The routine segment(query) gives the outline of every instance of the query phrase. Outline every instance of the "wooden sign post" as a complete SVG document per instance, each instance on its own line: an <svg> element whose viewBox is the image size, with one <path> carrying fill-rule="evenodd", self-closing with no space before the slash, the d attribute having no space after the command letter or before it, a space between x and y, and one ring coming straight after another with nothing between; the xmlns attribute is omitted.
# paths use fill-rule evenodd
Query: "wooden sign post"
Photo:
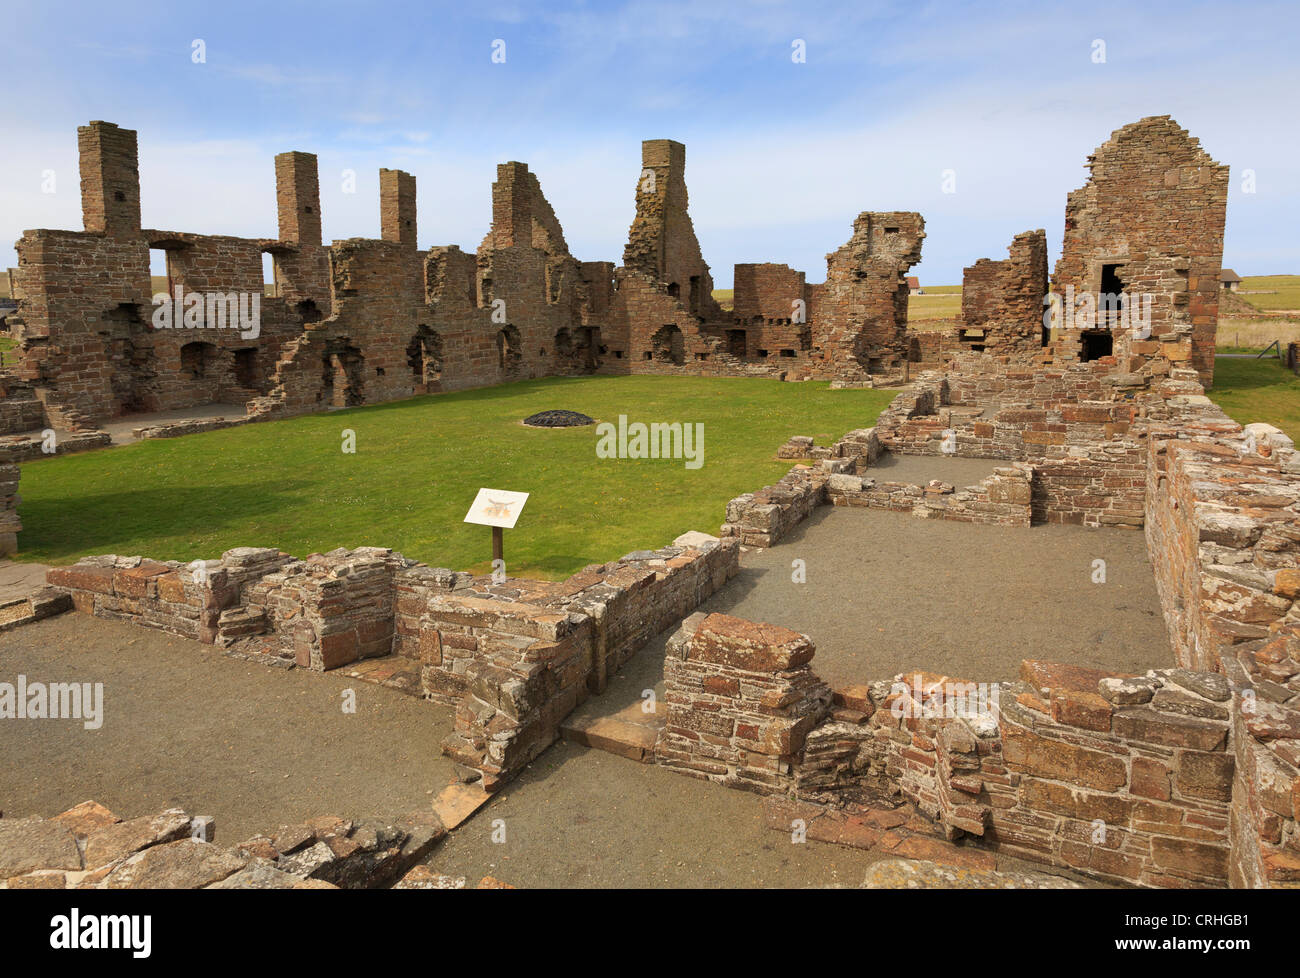
<svg viewBox="0 0 1300 978"><path fill-rule="evenodd" d="M499 570L504 571L504 529L514 527L530 494L481 488L463 522L490 526L492 530L492 557L494 574Z"/></svg>

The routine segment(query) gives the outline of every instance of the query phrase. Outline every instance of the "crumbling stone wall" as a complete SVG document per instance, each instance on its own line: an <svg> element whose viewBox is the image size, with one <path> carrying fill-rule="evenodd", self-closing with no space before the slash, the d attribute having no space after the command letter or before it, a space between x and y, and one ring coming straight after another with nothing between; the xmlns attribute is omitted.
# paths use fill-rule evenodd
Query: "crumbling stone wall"
<svg viewBox="0 0 1300 978"><path fill-rule="evenodd" d="M52 817L0 818L0 885L8 889L286 889L385 888L394 886L408 870L425 860L448 831L434 812L411 812L391 819L371 817L356 820L324 815L228 846L214 841L217 827L211 818L195 817L180 808L124 820L97 802L87 801Z"/></svg>
<svg viewBox="0 0 1300 978"><path fill-rule="evenodd" d="M1148 886L1292 885L1296 880L1293 847L1295 773L1259 749L1280 731L1276 715L1241 734L1240 688L1222 675L1173 668L1135 677L1042 662L1024 662L1021 680L981 691L976 683L919 672L830 691L809 666L815 650L808 638L780 627L715 614L688 619L672 640L665 666L668 721L656 746L656 761L672 770L732 786L859 811L854 798L901 796L934 821L949 839L1083 872L1098 879ZM1245 797L1238 771L1244 760L1275 765Z"/></svg>
<svg viewBox="0 0 1300 978"><path fill-rule="evenodd" d="M233 654L259 661L326 671L366 658L397 654L418 662L423 692L431 699L456 706L456 726L443 748L460 766L465 777L493 791L558 738L560 721L656 634L688 615L738 570L738 544L709 538L698 544L635 552L616 562L590 567L563 582L505 581L431 568L384 548L341 549L299 560L272 548L236 548L215 561L197 561L187 565L111 555L90 558L46 572L48 585L69 596L75 609L107 619L130 622L217 645Z"/></svg>
<svg viewBox="0 0 1300 978"><path fill-rule="evenodd" d="M829 712L832 691L808 667L815 647L807 637L779 626L758 624L723 614L698 614L687 620L670 641L665 663L667 721L655 749L655 762L685 774L762 792L778 791L790 780L791 766L802 751L805 737Z"/></svg>
<svg viewBox="0 0 1300 978"><path fill-rule="evenodd" d="M905 273L920 260L921 244L925 236L923 218L915 212L864 212L855 219L853 235L845 245L827 256L827 278L823 287L815 291L812 314L814 350L821 355L824 370L842 382L862 382L871 373L900 367L907 359L909 346L906 333L909 290Z"/></svg>
<svg viewBox="0 0 1300 978"><path fill-rule="evenodd" d="M1048 292L1046 232L1040 229L1017 234L1009 248L1009 258L999 261L981 259L963 270L961 334L964 342L975 349L997 354L1034 354L1043 347L1044 300Z"/></svg>
<svg viewBox="0 0 1300 978"><path fill-rule="evenodd" d="M898 398L876 421L882 445L901 454L943 454L1031 463L1032 522L1138 527L1142 525L1146 458L1146 443L1131 431L1136 410L1132 401L1111 399L1102 383L1102 365L1075 365L1063 371L1033 373L1014 369L984 374L970 372L971 358L954 360L965 368L920 378L915 395Z"/></svg>
<svg viewBox="0 0 1300 978"><path fill-rule="evenodd" d="M28 231L19 243L16 406L0 410L0 430L15 431L36 421L75 432L112 416L229 401L247 403L250 418L278 416L548 375L602 372L829 379L841 386L901 381L913 362L939 362L964 345L1038 359L1045 248L1041 231L1017 235L1009 259L968 268L963 329L929 336L908 333L906 272L919 260L925 224L914 212L862 212L847 245L829 254L826 283L809 285L802 273L774 263L736 266L736 311L725 314L712 298L712 280L689 215L682 143L646 140L624 264L576 261L534 174L521 162L502 164L493 185L492 228L474 255L450 245L418 251L415 179L398 170L380 170L380 237L323 244L315 156L297 151L276 156L278 239L249 239L141 229L135 132L95 121L80 131L85 231ZM1169 364L1190 364L1208 380L1227 174L1165 116L1123 128L1093 156L1091 183L1071 196L1056 289L1097 290L1105 267L1122 266L1124 289L1156 294L1152 336L1117 335L1106 369L1147 379L1168 374ZM165 250L171 287L202 292L262 294L261 256L272 255L275 285L262 299L261 334L255 339L227 330L152 330L149 248ZM1081 339L1068 330L1058 335L1052 353L1062 363L1079 358Z"/></svg>
<svg viewBox="0 0 1300 978"><path fill-rule="evenodd" d="M840 474L830 476L827 485L827 497L833 505L865 507L907 513L925 519L942 519L960 522L1029 527L1031 520L1031 482L1034 471L1027 463L1014 463L1010 466L996 468L992 474L975 485L961 488L934 480L923 486L871 478L869 468L866 475Z"/></svg>
<svg viewBox="0 0 1300 978"><path fill-rule="evenodd" d="M812 353L812 327L809 317L811 294L803 273L779 264L735 264L733 314L737 321L745 326L747 356L761 358L777 358L795 364Z"/></svg>
<svg viewBox="0 0 1300 978"><path fill-rule="evenodd" d="M135 411L160 411L262 394L281 344L302 329L303 315L291 302L326 300L320 288L323 263L317 219L315 244L288 239L279 242L141 229L136 133L102 121L79 128L84 232L30 230L18 241L20 297L14 332L19 344L14 377L31 385L43 408L40 424L75 430L89 422ZM261 297L260 335L249 339L230 329L154 330L149 249L165 250L171 291L263 296L262 253L270 250L288 271L287 298ZM278 192L283 219L288 201L314 191L315 158L300 153L296 170L277 163ZM35 419L26 411L21 418L6 419L7 431L21 430ZM296 185L308 163L313 174L310 188ZM318 194L303 206L319 211ZM303 271L310 266L319 274L314 280Z"/></svg>
<svg viewBox="0 0 1300 978"><path fill-rule="evenodd" d="M688 210L688 195L684 176L685 146L672 140L647 140L642 143L642 169L637 182L637 209L624 253L624 267L666 284L669 295L680 300L691 315L707 320L720 320L721 311L712 296L713 285L708 266L704 261Z"/></svg>
<svg viewBox="0 0 1300 978"><path fill-rule="evenodd" d="M1167 116L1154 116L1120 128L1089 157L1090 180L1067 197L1064 245L1053 276L1053 289L1062 297L1071 285L1076 295L1101 292L1107 265L1114 268L1126 294L1152 293L1151 338L1182 347L1181 354L1208 388L1213 380L1213 359L1229 168L1215 162L1188 133ZM1148 348L1132 344L1151 342L1127 330L1114 331L1114 354L1120 358L1149 356ZM1058 359L1074 359L1083 352L1079 329L1067 329L1054 339Z"/></svg>
<svg viewBox="0 0 1300 978"><path fill-rule="evenodd" d="M1270 425L1239 426L1203 395L1193 379L1166 382L1164 396L1168 414L1149 423L1150 452L1146 474L1146 532L1149 551L1161 558L1153 562L1172 646L1179 663L1189 668L1220 671L1235 657L1235 646L1271 637L1280 623L1289 623L1300 616L1296 601L1300 594L1300 459L1290 438ZM1276 671L1283 683L1289 678L1283 666Z"/></svg>

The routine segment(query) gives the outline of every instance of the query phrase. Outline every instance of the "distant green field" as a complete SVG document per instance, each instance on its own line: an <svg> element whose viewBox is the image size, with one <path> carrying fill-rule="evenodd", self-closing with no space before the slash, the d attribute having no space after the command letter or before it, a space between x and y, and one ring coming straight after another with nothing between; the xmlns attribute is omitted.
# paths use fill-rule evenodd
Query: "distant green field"
<svg viewBox="0 0 1300 978"><path fill-rule="evenodd" d="M1276 275L1272 276L1245 276L1240 287L1243 293L1259 292L1262 294L1243 294L1241 297L1260 310L1300 310L1300 275Z"/></svg>
<svg viewBox="0 0 1300 978"><path fill-rule="evenodd" d="M1214 388L1208 394L1229 416L1239 423L1263 422L1275 425L1294 439L1300 442L1300 377L1287 370L1277 358L1251 359L1229 359L1220 357L1215 360Z"/></svg>
<svg viewBox="0 0 1300 978"><path fill-rule="evenodd" d="M924 294L909 296L908 315L909 323L923 322L929 320L941 320L958 319L961 315L961 286L923 286Z"/></svg>
<svg viewBox="0 0 1300 978"><path fill-rule="evenodd" d="M725 311L732 311L734 307L734 289L715 289L712 293L714 299Z"/></svg>

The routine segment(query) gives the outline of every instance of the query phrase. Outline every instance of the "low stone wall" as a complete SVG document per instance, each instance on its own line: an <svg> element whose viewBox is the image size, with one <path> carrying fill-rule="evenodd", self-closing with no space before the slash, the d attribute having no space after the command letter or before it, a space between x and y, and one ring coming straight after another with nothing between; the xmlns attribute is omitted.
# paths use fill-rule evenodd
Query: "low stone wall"
<svg viewBox="0 0 1300 978"><path fill-rule="evenodd" d="M265 419L245 416L233 418L220 417L177 421L161 423L133 429L133 436L138 439L174 438L192 434L229 428Z"/></svg>
<svg viewBox="0 0 1300 978"><path fill-rule="evenodd" d="M1177 661L1190 668L1219 670L1235 644L1269 637L1278 623L1300 619L1300 455L1290 448L1290 439L1275 429L1247 431L1214 409L1199 426L1153 427L1147 479L1147 534L1149 550L1162 558L1154 562L1156 581Z"/></svg>
<svg viewBox="0 0 1300 978"><path fill-rule="evenodd" d="M0 463L18 463L50 457L49 443L40 435L16 435L0 437ZM56 440L54 454L66 454L108 447L112 442L110 435L105 431L82 432L60 435Z"/></svg>
<svg viewBox="0 0 1300 978"><path fill-rule="evenodd" d="M959 489L934 479L925 486L896 482L878 481L864 476L844 474L831 475L827 482L827 496L833 505L866 507L908 513L921 518L996 525L1029 527L1031 520L1031 479L1035 471L1026 463L1016 463L1008 467L1000 467L976 485Z"/></svg>
<svg viewBox="0 0 1300 978"><path fill-rule="evenodd" d="M827 472L813 470L806 466L797 466L776 484L732 499L727 505L725 521L719 533L722 537L736 540L747 547L771 547L826 500L825 487Z"/></svg>
<svg viewBox="0 0 1300 978"><path fill-rule="evenodd" d="M653 636L691 613L737 571L739 546L733 541L706 540L695 546L678 546L630 554L619 561L591 567L561 583L507 581L497 585L489 577L459 581L454 590L431 593L417 623L423 685L430 698L457 704L455 729L444 744L444 751L463 766L478 772L489 790L538 755L558 737L560 722Z"/></svg>
<svg viewBox="0 0 1300 978"><path fill-rule="evenodd" d="M811 458L816 460L814 466L796 465L777 483L732 499L727 504L725 520L720 532L722 537L736 539L745 546L768 547L776 543L818 506L827 502L826 481L834 474L859 472L875 461L883 450L874 428L851 430L830 447L814 447L809 436L794 436L777 451L778 458Z"/></svg>
<svg viewBox="0 0 1300 978"><path fill-rule="evenodd" d="M936 823L948 838L1087 873L1102 880L1146 886L1300 886L1300 841L1295 832L1300 782L1284 758L1300 728L1295 711L1251 709L1247 687L1229 677L1174 668L1136 676L1113 675L1073 666L1026 661L1020 682L986 686L923 672L830 692L809 665L815 651L810 639L789 630L720 615L689 619L672 640L665 670L669 719L655 750L658 764L735 787L826 804L867 794L905 798Z"/></svg>
<svg viewBox="0 0 1300 978"><path fill-rule="evenodd" d="M270 623L262 616L253 629L244 627L246 620L259 614L245 610L243 588L293 561L292 556L267 548L239 548L226 552L221 560L197 561L184 565L176 561L158 562L135 556L106 555L84 558L73 566L52 568L46 573L47 584L70 594L76 610L103 618L142 625L210 644L231 645L248 635L265 633ZM269 658L281 657L282 643L276 640L261 642Z"/></svg>
<svg viewBox="0 0 1300 978"><path fill-rule="evenodd" d="M670 641L665 663L667 721L655 750L655 762L688 775L763 792L780 791L790 780L792 763L801 755L805 737L828 714L832 692L808 667L815 647L807 637L778 626L758 624L723 614L696 615L687 620Z"/></svg>
<svg viewBox="0 0 1300 978"><path fill-rule="evenodd" d="M456 707L456 726L443 748L461 766L463 776L493 790L557 739L560 721L653 636L688 615L737 571L739 545L700 534L694 541L656 551L638 551L610 564L594 565L560 583L485 577L430 568L385 548L341 549L300 560L270 548L237 548L216 561L196 561L186 565L110 555L47 571L47 581L83 612L158 629L225 648L230 653L272 664L326 671L365 658L398 654L418 661L425 696Z"/></svg>
<svg viewBox="0 0 1300 978"><path fill-rule="evenodd" d="M1234 656L1223 662L1225 672L1234 689L1232 735L1237 761L1230 816L1231 859L1228 884L1235 887L1300 887L1300 677L1294 676L1284 684L1277 681L1281 675L1300 667L1300 627L1292 623L1271 638L1237 646Z"/></svg>
<svg viewBox="0 0 1300 978"><path fill-rule="evenodd" d="M215 843L216 826L210 819L196 818L177 808L124 821L95 801L88 801L51 818L0 818L0 889L337 889L392 888L410 868L425 860L448 832L434 812L412 813L393 819L322 816L229 846Z"/></svg>

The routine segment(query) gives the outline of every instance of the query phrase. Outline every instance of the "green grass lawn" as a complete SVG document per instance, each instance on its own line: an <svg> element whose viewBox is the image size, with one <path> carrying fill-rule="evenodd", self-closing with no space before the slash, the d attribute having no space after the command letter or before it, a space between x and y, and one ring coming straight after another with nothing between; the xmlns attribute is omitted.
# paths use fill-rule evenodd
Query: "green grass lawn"
<svg viewBox="0 0 1300 978"><path fill-rule="evenodd" d="M908 309L908 324L922 324L913 328L927 329L924 324L928 321L938 320L961 319L961 286L924 286L924 294L909 296Z"/></svg>
<svg viewBox="0 0 1300 978"><path fill-rule="evenodd" d="M298 556L343 546L387 546L437 566L485 571L490 559L490 528L461 523L479 486L532 493L516 528L506 531L505 552L509 574L559 579L590 563L612 560L634 549L663 547L688 529L717 533L729 498L779 480L792 463L775 459L776 449L791 435L806 434L828 445L849 429L870 426L896 391L829 391L827 383L644 376L554 378L433 396L23 463L20 559L63 564L89 554L114 553L184 561L213 557L235 546L276 546ZM704 465L689 471L682 460L599 459L595 454L596 428L533 430L518 423L529 414L554 407L581 411L601 421L704 423ZM341 452L343 429L356 432L356 454Z"/></svg>
<svg viewBox="0 0 1300 978"><path fill-rule="evenodd" d="M1219 357L1215 361L1214 387L1208 394L1229 416L1239 423L1265 422L1277 426L1300 444L1300 378L1285 368L1277 358L1253 359L1227 359Z"/></svg>
<svg viewBox="0 0 1300 978"><path fill-rule="evenodd" d="M1243 292L1259 291L1264 294L1247 294L1240 296L1256 308L1263 310L1293 310L1300 309L1300 275L1277 275L1275 276L1245 276L1240 287Z"/></svg>

